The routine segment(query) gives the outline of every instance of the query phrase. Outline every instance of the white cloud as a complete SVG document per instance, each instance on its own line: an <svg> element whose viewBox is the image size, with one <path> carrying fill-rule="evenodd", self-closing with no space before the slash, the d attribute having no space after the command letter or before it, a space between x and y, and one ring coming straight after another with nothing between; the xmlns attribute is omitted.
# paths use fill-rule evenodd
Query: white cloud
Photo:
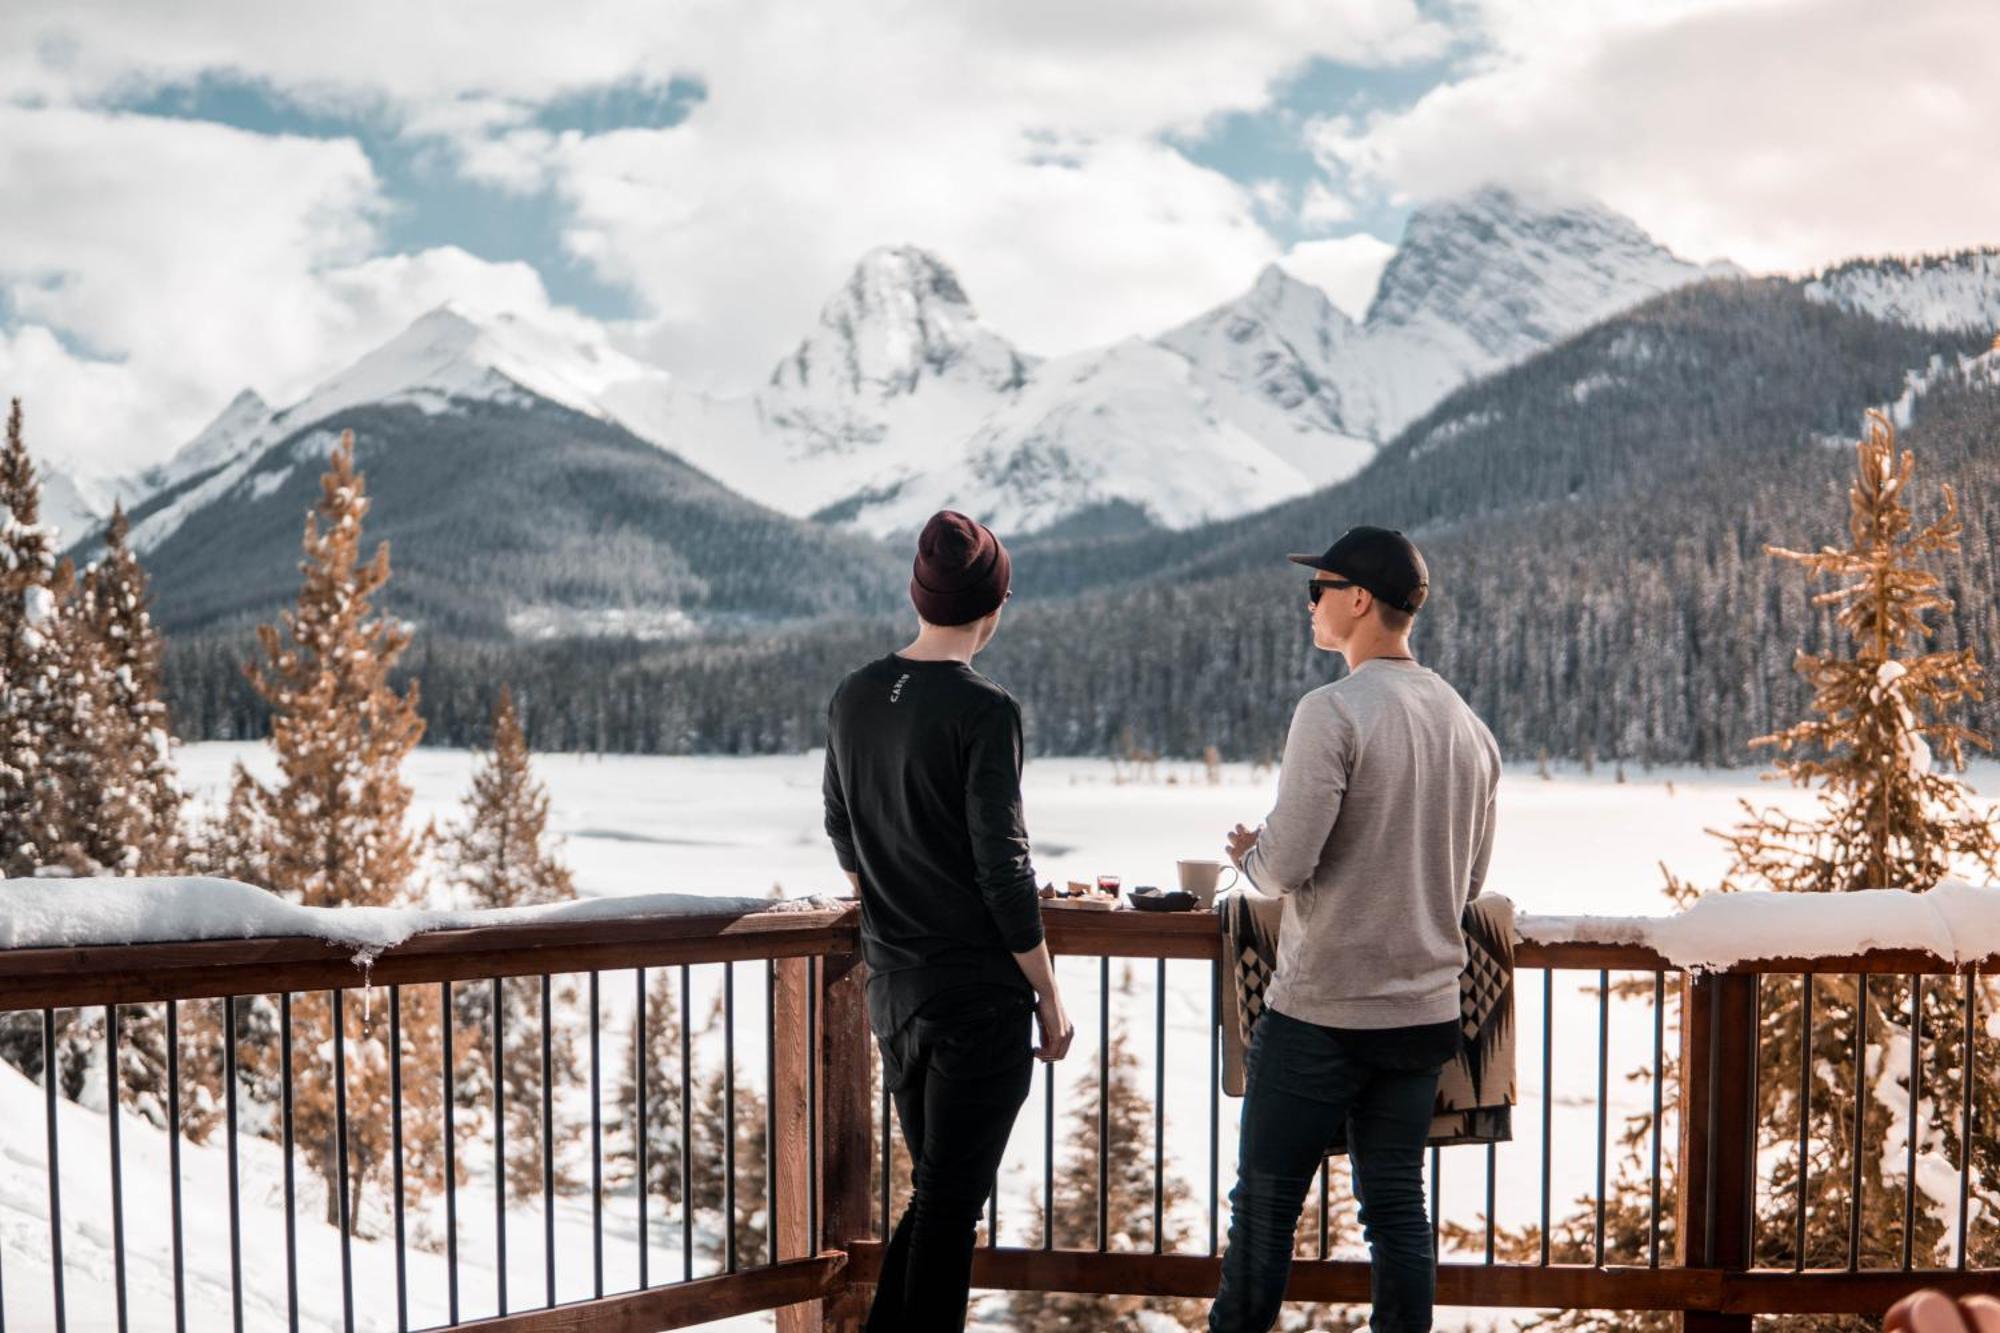
<svg viewBox="0 0 2000 1333"><path fill-rule="evenodd" d="M499 0L480 6L358 0L333 12L220 0L168 7L19 0L5 23L31 38L0 57L0 74L76 96L228 68L305 97L389 107L411 136L447 143L460 172L523 193L553 184L579 213L568 245L657 313L636 336L681 367L739 382L760 377L864 249L902 239L930 246L962 269L971 293L1001 329L1040 349L1059 350L1166 323L1236 292L1274 252L1248 192L1161 145L1164 133L1194 131L1219 112L1262 107L1276 79L1318 56L1368 64L1434 55L1448 35L1407 0L1141 0L891 3L887 0L732 0L656 7L594 0L556 10L529 0ZM525 108L565 90L677 76L699 78L708 94L683 126L585 137L526 125Z"/></svg>
<svg viewBox="0 0 2000 1333"><path fill-rule="evenodd" d="M0 178L10 205L0 212L0 272L20 331L9 342L7 374L50 428L38 438L47 452L105 472L158 454L161 428L174 429L215 408L253 375L268 385L303 376L323 353L322 333L331 312L314 270L359 259L373 239L370 217L378 203L372 170L354 144L251 134L211 125L64 109L0 108ZM52 342L33 336L36 326L59 331L106 365L57 367ZM89 392L89 410L76 401L44 404L43 398Z"/></svg>
<svg viewBox="0 0 2000 1333"><path fill-rule="evenodd" d="M1329 228L1353 220L1355 213L1354 204L1343 195L1335 192L1324 181L1316 180L1308 184L1298 208L1299 222L1308 229Z"/></svg>
<svg viewBox="0 0 2000 1333"><path fill-rule="evenodd" d="M1765 0L1727 5L1711 0L1675 4L1487 0L1478 8L1495 46L1467 76L1439 86L1405 112L1318 126L1318 146L1330 166L1400 197L1435 195L1493 179L1546 185L1596 196L1691 258L1726 256L1755 269L1801 269L1865 253L1935 250L1994 243L2000 210L2000 25L1984 6L1930 0L1886 6L1862 0Z"/></svg>
<svg viewBox="0 0 2000 1333"><path fill-rule="evenodd" d="M1195 165L1161 142L1164 131L1193 129L1220 110L1262 106L1273 80L1317 52L1376 62L1432 52L1443 35L1399 0L1346 5L1336 23L1316 4L1129 3L997 6L968 0L901 10L897 24L855 24L839 10L756 4L734 9L729 42L694 63L709 96L681 126L531 144L576 212L568 244L604 274L637 290L657 317L635 333L643 349L677 370L730 385L760 378L866 248L903 241L931 248L959 270L971 297L994 327L1036 352L1059 352L1174 323L1241 290L1278 249L1258 223L1257 192Z"/></svg>
<svg viewBox="0 0 2000 1333"><path fill-rule="evenodd" d="M1364 316L1384 270L1396 247L1374 236L1365 233L1344 237L1306 240L1295 244L1279 261L1291 275L1320 287L1341 310L1357 321Z"/></svg>
<svg viewBox="0 0 2000 1333"><path fill-rule="evenodd" d="M554 321L581 317L551 309L539 276L526 264L491 264L452 247L367 260L381 197L369 163L352 142L259 135L208 124L58 108L0 107L0 180L14 206L0 211L0 274L18 327L0 334L0 392L24 397L37 456L89 477L126 472L163 457L247 384L281 404L447 298L480 310L513 309Z"/></svg>

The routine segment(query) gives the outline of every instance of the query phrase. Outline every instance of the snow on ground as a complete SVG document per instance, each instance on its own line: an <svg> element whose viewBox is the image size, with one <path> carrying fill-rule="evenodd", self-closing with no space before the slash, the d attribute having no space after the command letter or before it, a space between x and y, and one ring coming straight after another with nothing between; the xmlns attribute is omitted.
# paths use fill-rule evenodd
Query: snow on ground
<svg viewBox="0 0 2000 1333"><path fill-rule="evenodd" d="M819 754L758 759L538 756L581 895L598 900L649 894L800 897L846 891L819 828ZM1743 796L1804 810L1811 797L1742 773L1631 769L1622 785L1608 769L1542 778L1518 766L1505 777L1490 885L1527 913L1572 916L1660 915L1660 861L1697 882L1713 882L1726 863L1722 847L1702 830L1730 823ZM1025 796L1040 876L1058 881L1116 872L1128 884L1172 884L1176 858L1219 856L1224 830L1267 812L1275 773L1226 765L1212 786L1199 765L1163 764L1147 776L1082 759L1029 764ZM0 1263L8 1327L50 1327L47 1208L41 1088L0 1069L0 1116L24 1131L7 1135L0 1173ZM1188 1182L1194 1200L1177 1218L1192 1249L1207 1248L1209 973L1204 963L1166 965L1168 1167ZM1557 1216L1594 1187L1598 1016L1594 973L1557 975L1554 1014L1553 1204ZM111 1291L104 1116L68 1103L61 1110L64 1236L71 1328L104 1327ZM1058 971L1080 1036L1067 1062L1039 1074L1001 1173L1001 1242L1026 1239L1040 1191L1042 1106L1053 1078L1060 1140L1078 1082L1097 1062L1100 969L1094 960L1062 959ZM122 1118L134 1328L170 1327L165 1140L141 1120ZM190 1328L227 1327L229 1280L223 1164L217 1148L185 1146ZM1495 1153L1499 1223L1518 1227L1539 1215L1542 997L1539 974L1529 973L1517 1004L1522 1095L1514 1142ZM248 1138L243 1143L247 1328L282 1326L282 1217L276 1149ZM1650 1106L1649 1087L1621 1076L1651 1062L1652 1018L1648 1001L1613 1003L1608 1031L1613 1175L1621 1118ZM300 1171L301 1275L313 1328L338 1319L338 1244L304 1167ZM491 1180L478 1173L460 1195L462 1314L492 1311ZM1157 963L1112 966L1114 1024L1129 1022L1142 1085L1153 1088ZM453 819L474 763L466 752L425 749L408 763L419 818ZM393 1250L386 1242L358 1242L354 1257L361 1328L393 1327ZM541 1205L533 1198L509 1215L513 1308L542 1299ZM764 978L753 964L735 971L740 1083L763 1086ZM1485 1208L1486 1154L1472 1147L1441 1154L1443 1215L1471 1225ZM589 1207L581 1197L558 1204L559 1296L574 1299L590 1269ZM266 772L269 755L256 745L199 744L181 752L187 783L213 799L239 758ZM607 1290L629 1289L636 1275L635 1200L628 1194L606 1200ZM630 973L603 978L606 1116L633 1006ZM419 1323L443 1318L441 1259L411 1250L412 1314ZM657 1282L677 1275L679 1223L665 1202L655 1202L650 1271ZM1216 1152L1222 1193L1230 1184L1237 1103L1224 1099ZM693 969L694 1011L700 1015L720 988L720 966ZM1984 765L1972 777L1983 793L2000 792L2000 766ZM1493 1317L1462 1311L1440 1322L1485 1328ZM996 1297L979 1309L981 1326L1003 1328ZM769 1327L755 1318L720 1327Z"/></svg>

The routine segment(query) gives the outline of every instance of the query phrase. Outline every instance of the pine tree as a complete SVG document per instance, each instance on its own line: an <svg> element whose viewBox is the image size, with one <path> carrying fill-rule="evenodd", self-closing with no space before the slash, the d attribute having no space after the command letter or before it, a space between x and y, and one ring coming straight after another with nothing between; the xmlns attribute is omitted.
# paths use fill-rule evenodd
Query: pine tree
<svg viewBox="0 0 2000 1333"><path fill-rule="evenodd" d="M573 899L572 876L548 844L549 795L531 772L528 745L509 691L503 687L493 716L493 751L475 773L463 820L446 831L444 845L447 876L466 906L477 908L507 908ZM538 1192L543 1186L542 1121L542 988L539 977L502 979L505 1097L510 1192ZM550 1082L575 1086L582 1077L574 1026L557 1015L576 1006L576 987L566 980L550 986ZM491 1047L492 993L490 986L469 986L461 989L456 1002L460 1024L488 1034L485 1045ZM457 1087L475 1105L491 1105L490 1062L469 1054ZM558 1160L554 1183L560 1190L575 1186L575 1173Z"/></svg>
<svg viewBox="0 0 2000 1333"><path fill-rule="evenodd" d="M677 1206L682 1200L681 1157L684 1117L680 1091L680 1065L685 1038L679 1016L677 971L665 968L653 974L646 989L646 1020L643 1046L635 1023L631 1033L622 1079L615 1095L616 1116L607 1155L614 1183L624 1178L649 1195ZM641 1135L645 1158L645 1181L638 1182ZM639 1106L642 1077L645 1105L644 1125L640 1125Z"/></svg>
<svg viewBox="0 0 2000 1333"><path fill-rule="evenodd" d="M101 801L87 823L87 848L93 860L113 873L157 874L180 869L183 862L180 825L183 798L174 769L172 731L161 695L161 641L151 619L146 575L129 543L129 523L121 505L116 506L105 537L106 549L84 572L76 618L96 647L102 667L102 712L94 736L92 760Z"/></svg>
<svg viewBox="0 0 2000 1333"><path fill-rule="evenodd" d="M729 1116L732 1090L725 1081L725 1069L719 1066L697 1077L691 1128L693 1164L693 1208L698 1219L706 1213L715 1219L715 1228L705 1234L699 1246L711 1260L725 1256L726 1227L733 1227L739 1264L762 1263L768 1253L765 1224L766 1180L765 1098L743 1078L740 1070L733 1071L733 1125ZM701 1029L711 1050L721 1045L722 1003L718 997ZM732 1177L726 1152L734 1147L734 1212L729 1214L727 1187Z"/></svg>
<svg viewBox="0 0 2000 1333"><path fill-rule="evenodd" d="M2000 875L2000 827L1976 809L1959 779L1967 748L1985 748L1986 740L1946 714L1982 694L1982 670L1969 650L1923 651L1952 606L1930 561L1958 554L1960 529L1955 496L1944 486L1942 515L1918 529L1909 506L1916 459L1897 450L1892 423L1875 412L1857 449L1857 474L1849 493L1849 543L1808 553L1767 546L1768 554L1840 583L1814 600L1834 613L1846 652L1798 653L1797 670L1813 685L1812 718L1753 742L1779 751L1778 771L1817 792L1821 808L1813 819L1743 803L1744 820L1722 834L1732 860L1718 891L1836 892L1885 887L1925 892L1953 873ZM1910 1129L1901 1116L1866 1115L1863 1141L1854 1139L1855 1102L1908 1107L1912 1042L1918 1058L1917 1162L1972 1175L1968 1251L1976 1257L2000 1240L2000 1143L1982 1126L1963 1142L1961 983L1890 977L1814 976L1801 985L1766 980L1759 1001L1758 1157L1763 1184L1757 1209L1754 1261L1765 1266L1841 1267L1848 1263L1850 1229L1858 1233L1860 1266L1896 1265L1906 1244L1919 1267L1955 1261L1956 1235L1941 1210L1920 1202L1906 1239L1903 1220ZM1650 1218L1649 1183L1636 1163L1652 1122L1644 1115L1627 1124L1625 1163L1607 1210L1611 1255L1634 1255ZM2000 1041L1988 1027L1974 1032L1975 1105L2000 1097ZM1553 1321L1561 1328L1668 1328L1662 1317L1569 1312ZM1566 1220L1551 1252L1561 1261L1589 1260L1592 1222L1582 1211ZM1778 1317L1770 1327L1787 1330L1849 1330L1872 1326L1848 1315ZM1986 978L1971 978L1982 1013L1992 1013L2000 994ZM1881 1058L1857 1071L1852 1053L1857 1035ZM1538 1242L1532 1231L1510 1235L1513 1258ZM1664 1181L1662 1228L1670 1228L1675 1182ZM1809 1117L1795 1095L1804 1072L1813 1091ZM1668 875L1669 896L1685 902L1694 887ZM1798 1254L1798 1208L1805 1209L1805 1254ZM1806 1039L1806 985L1810 985L1812 1026Z"/></svg>
<svg viewBox="0 0 2000 1333"><path fill-rule="evenodd" d="M39 875L54 877L99 876L117 871L98 857L100 852L117 859L119 851L101 831L111 788L98 762L109 744L111 689L109 658L81 612L77 575L67 556L57 563L50 586L54 609L48 634L54 689L46 704L46 732L35 790L38 820L43 828Z"/></svg>
<svg viewBox="0 0 2000 1333"><path fill-rule="evenodd" d="M74 771L68 739L72 701L64 687L64 656L54 531L40 522L40 481L26 446L21 401L16 397L10 404L4 447L0 447L0 878L69 872L77 867L67 845L68 811L64 779ZM31 1077L40 1077L46 1058L39 1019L30 1013L0 1015L0 1056ZM75 1065L74 1053L58 1067Z"/></svg>
<svg viewBox="0 0 2000 1333"><path fill-rule="evenodd" d="M0 448L0 876L30 876L51 862L60 837L58 810L52 805L45 761L57 726L55 712L61 693L56 641L55 532L40 522L40 482L25 443L21 401L16 397L10 405L4 448Z"/></svg>
<svg viewBox="0 0 2000 1333"><path fill-rule="evenodd" d="M257 631L263 660L246 668L250 681L269 708L279 776L267 787L239 767L236 782L255 811L262 882L274 893L308 907L385 906L412 901L427 835L408 828L409 789L400 764L423 734L415 682L400 696L389 686L389 673L411 640L405 625L374 613L373 600L390 578L389 547L382 543L365 564L360 557L362 525L369 508L364 477L355 470L353 436L346 432L329 460L318 505L303 524L304 580L295 608ZM361 1232L390 1179L390 1088L386 1004L363 992L343 996L347 1097L348 1177L351 1183L350 1229ZM332 1004L330 996L309 993L295 1000L296 1136L310 1163L327 1180L328 1221L335 1221L341 1164L337 1153ZM401 1057L413 1062L404 1079L405 1178L416 1194L441 1183L441 1092L424 1071L439 1043L438 997L426 986L404 995ZM251 1049L253 1079L268 1087L274 1050L261 1044Z"/></svg>
<svg viewBox="0 0 2000 1333"><path fill-rule="evenodd" d="M1153 1245L1153 1104L1141 1086L1126 1026L1117 1022L1110 1037L1105 1081L1093 1066L1079 1083L1075 1103L1078 1109L1065 1161L1057 1171L1052 1218L1038 1202L1034 1244L1051 1234L1058 1247L1094 1247L1098 1241L1099 1191L1099 1088L1104 1092L1106 1248L1116 1251L1150 1250ZM1018 1326L1054 1333L1141 1333L1143 1312L1157 1312L1190 1328L1202 1327L1203 1303L1183 1298L1091 1295L1021 1291L1010 1294L1009 1307ZM1163 1248L1171 1251L1185 1244L1186 1227L1175 1215L1189 1197L1186 1183L1170 1173L1163 1182ZM1129 996L1133 982L1127 968L1122 988Z"/></svg>

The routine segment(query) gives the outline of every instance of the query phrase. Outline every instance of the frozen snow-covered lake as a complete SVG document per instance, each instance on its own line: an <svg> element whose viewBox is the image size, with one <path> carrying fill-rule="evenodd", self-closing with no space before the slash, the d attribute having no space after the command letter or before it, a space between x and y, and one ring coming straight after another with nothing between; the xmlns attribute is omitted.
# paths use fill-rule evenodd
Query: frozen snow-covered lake
<svg viewBox="0 0 2000 1333"><path fill-rule="evenodd" d="M553 793L553 823L584 896L682 892L722 895L845 893L819 825L820 755L752 759L538 756L536 768ZM1511 768L1501 790L1499 834L1489 887L1536 914L1662 912L1660 861L1697 882L1713 881L1724 865L1721 845L1703 831L1732 821L1743 796L1803 809L1810 797L1745 773L1629 769L1621 784L1610 767L1541 779L1531 766ZM1031 762L1025 793L1039 876L1060 881L1116 872L1129 884L1172 884L1176 858L1220 855L1223 831L1266 813L1276 774L1231 764L1213 784L1199 764L1162 764L1145 776L1086 759ZM8 1328L50 1327L45 1181L39 1087L0 1069L0 1099L11 1126L0 1176L0 1261ZM1195 1202L1180 1215L1189 1247L1207 1249L1209 1003L1206 964L1168 965L1166 1102L1169 1169L1188 1182ZM107 1326L111 1270L101 1115L70 1105L62 1114L66 1264L71 1328ZM1596 1006L1581 975L1559 977L1556 1014L1555 1207L1592 1191L1595 1172ZM164 1246L164 1139L139 1120L123 1118L134 1328L171 1328L171 1287ZM1517 1111L1517 1142L1498 1152L1498 1215L1503 1226L1533 1221L1539 1209L1541 1001L1538 975L1518 1003L1523 1100ZM253 1284L278 1299L250 1303L248 1327L282 1326L282 1274L264 1252L283 1224L274 1203L275 1149L246 1140L245 1225ZM1026 1239L1041 1186L1042 1074L1022 1116L1000 1185L1002 1241ZM217 1209L190 1208L190 1328L228 1325L227 1236ZM1059 970L1080 1036L1069 1060L1053 1072L1059 1117L1070 1113L1074 1083L1096 1065L1099 967L1091 960L1064 959ZM492 1312L491 1197L478 1177L461 1195L464 1316ZM1618 1004L1611 1029L1612 1121L1649 1103L1649 1091L1618 1076L1651 1060L1652 1020L1645 1004ZM419 817L450 821L468 784L474 757L462 751L420 750L409 763ZM302 1244L323 1260L307 1264L309 1328L340 1326L332 1235L309 1200L302 1209ZM514 1309L542 1300L541 1203L530 1198L508 1221ZM1486 1205L1485 1152L1463 1148L1443 1154L1444 1215L1470 1225ZM386 1244L355 1245L362 1328L393 1327L393 1256ZM1143 1087L1153 1088L1154 964L1130 967L1131 996L1113 996L1113 1013L1128 1014ZM269 757L259 745L202 744L181 752L188 786L212 798L239 757L263 772ZM589 1207L580 1197L558 1208L560 1295L573 1299L589 1269ZM749 1087L762 1080L763 977L739 973L739 1061ZM636 1238L630 1197L607 1202L607 1289L632 1285ZM604 978L606 1071L616 1069L630 1020L630 973ZM413 1256L413 1313L421 1323L443 1318L437 1258ZM220 1151L189 1147L183 1157L191 1200L220 1197ZM676 1275L678 1225L664 1201L655 1206L654 1281ZM1219 1155L1225 1192L1233 1156L1235 1103L1225 1100ZM2000 792L2000 765L1971 774L1982 792ZM999 1301L986 1301L981 1316L999 1329Z"/></svg>

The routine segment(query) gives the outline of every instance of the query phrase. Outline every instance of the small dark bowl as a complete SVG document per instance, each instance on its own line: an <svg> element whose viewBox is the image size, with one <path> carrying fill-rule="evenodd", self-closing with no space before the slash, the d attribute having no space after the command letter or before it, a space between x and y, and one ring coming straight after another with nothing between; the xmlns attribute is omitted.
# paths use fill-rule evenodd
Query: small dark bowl
<svg viewBox="0 0 2000 1333"><path fill-rule="evenodd" d="M1127 897L1135 910L1158 912L1186 911L1198 907L1199 901L1193 894L1181 889L1158 890L1134 889Z"/></svg>

